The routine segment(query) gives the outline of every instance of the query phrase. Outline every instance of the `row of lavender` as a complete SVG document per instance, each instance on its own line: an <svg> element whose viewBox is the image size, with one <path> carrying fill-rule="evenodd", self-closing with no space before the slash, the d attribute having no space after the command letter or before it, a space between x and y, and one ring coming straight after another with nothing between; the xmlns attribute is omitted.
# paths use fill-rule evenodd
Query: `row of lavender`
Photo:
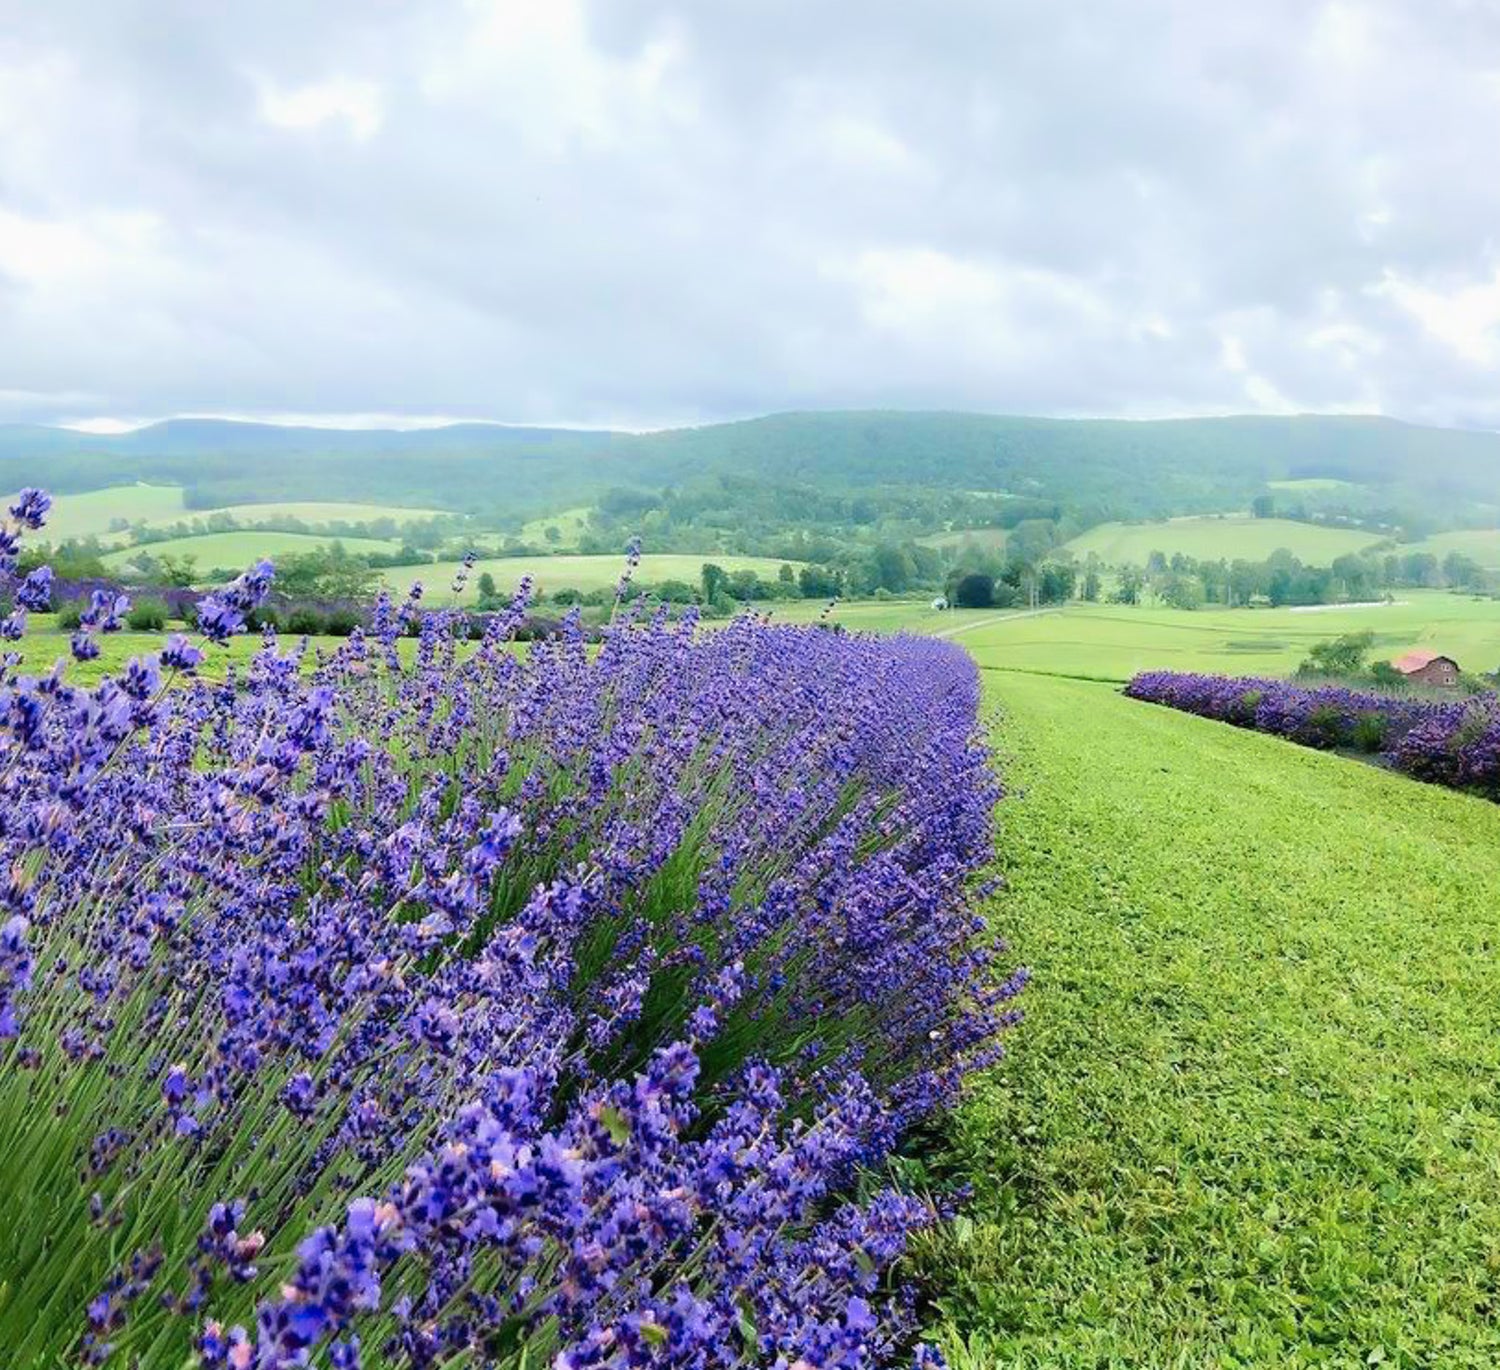
<svg viewBox="0 0 1500 1370"><path fill-rule="evenodd" d="M527 610L525 588L475 648L458 613L380 602L370 631L312 662L269 635L246 671L213 685L192 676L203 654L238 631L272 584L265 564L201 604L198 643L178 639L92 690L18 675L12 657L0 681L0 1207L0 1345L14 1370L73 1363L269 1370L295 1366L869 1366L939 1357L914 1342L915 1302L892 1266L935 1208L893 1183L892 1152L913 1121L951 1100L965 1072L993 1058L1024 975L1001 973L976 907L998 791L976 730L977 676L963 652L930 639L862 639L743 621L707 635L687 621L625 619L587 648L575 620L524 656L506 641ZM47 506L29 491L0 535L0 569ZM101 595L73 643L84 659L124 609ZM12 638L44 585L15 587ZM397 650L415 620L416 653Z"/></svg>
<svg viewBox="0 0 1500 1370"><path fill-rule="evenodd" d="M1138 674L1125 688L1126 695L1326 749L1355 749L1380 755L1387 764L1416 778L1500 799L1500 696L1489 694L1448 703L1398 698L1331 685L1305 687L1284 680L1228 677L1162 671Z"/></svg>

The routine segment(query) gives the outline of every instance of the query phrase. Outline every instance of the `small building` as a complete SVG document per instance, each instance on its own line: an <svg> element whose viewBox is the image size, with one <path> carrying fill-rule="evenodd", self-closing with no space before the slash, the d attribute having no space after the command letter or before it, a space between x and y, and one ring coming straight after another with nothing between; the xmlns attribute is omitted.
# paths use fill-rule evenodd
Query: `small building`
<svg viewBox="0 0 1500 1370"><path fill-rule="evenodd" d="M1458 685L1460 672L1458 664L1451 658L1429 650L1413 650L1394 659L1390 665L1411 682L1442 687L1453 687Z"/></svg>

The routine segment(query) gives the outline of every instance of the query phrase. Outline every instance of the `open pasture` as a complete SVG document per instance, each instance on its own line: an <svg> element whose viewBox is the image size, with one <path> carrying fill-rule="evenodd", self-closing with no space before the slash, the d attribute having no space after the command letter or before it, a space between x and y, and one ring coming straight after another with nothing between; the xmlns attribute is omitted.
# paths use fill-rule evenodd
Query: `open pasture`
<svg viewBox="0 0 1500 1370"><path fill-rule="evenodd" d="M1239 515L1186 517L1147 523L1106 523L1090 529L1067 543L1065 548L1081 560L1093 553L1106 563L1144 565L1153 550L1169 556L1178 553L1198 559L1262 560L1283 547L1308 564L1326 565L1340 555L1356 552L1384 540L1380 534L1328 527L1277 518L1261 519Z"/></svg>
<svg viewBox="0 0 1500 1370"><path fill-rule="evenodd" d="M107 567L123 572L135 558L142 554L158 557L195 557L198 570L205 575L216 568L231 570L244 567L262 559L306 552L326 546L335 539L327 534L263 531L236 531L175 538L107 552L102 559ZM399 540L352 538L338 538L349 552L394 552L400 548Z"/></svg>
<svg viewBox="0 0 1500 1370"><path fill-rule="evenodd" d="M958 552L983 555L1000 554L1004 552L1009 530L995 527L983 528L959 529L923 537L917 540L923 545Z"/></svg>
<svg viewBox="0 0 1500 1370"><path fill-rule="evenodd" d="M130 535L120 524L160 529L226 514L244 524L295 519L315 528L343 523L363 523L388 518L399 524L442 516L441 510L370 503L326 501L275 501L200 509L187 508L181 486L137 484L55 496L44 535L55 543L72 538L98 537L102 542L128 542Z"/></svg>
<svg viewBox="0 0 1500 1370"><path fill-rule="evenodd" d="M1490 571L1500 569L1500 529L1473 529L1439 533L1401 550L1405 551L1428 552L1442 558L1454 552L1468 556Z"/></svg>
<svg viewBox="0 0 1500 1370"><path fill-rule="evenodd" d="M519 536L524 543L539 545L553 545L563 549L575 548L586 527L592 509L586 505L562 510L548 515L527 521L521 528ZM548 543L547 528L556 528L558 535L557 543Z"/></svg>
<svg viewBox="0 0 1500 1370"><path fill-rule="evenodd" d="M115 530L118 524L150 523L169 524L187 516L180 486L131 484L74 494L55 495L42 537L53 542L95 537L105 540L119 535Z"/></svg>
<svg viewBox="0 0 1500 1370"><path fill-rule="evenodd" d="M477 561L460 602L468 604L477 600L479 576L487 572L493 576L498 592L508 596L523 576L532 576L537 593L550 594L566 588L585 592L615 586L624 568L624 554L594 555L563 554L555 556L488 558ZM634 579L643 585L676 579L696 586L704 563L714 563L729 573L748 569L767 581L775 579L783 562L778 559L710 553L675 554L646 552L642 557ZM450 587L461 565L453 561L414 567L390 568L382 573L386 584L397 594L404 594L414 582L422 582L426 593L425 603L439 607L452 601Z"/></svg>
<svg viewBox="0 0 1500 1370"><path fill-rule="evenodd" d="M1375 634L1374 656L1386 658L1416 646L1452 655L1465 670L1490 672L1500 669L1500 602L1437 591L1411 591L1391 605L1185 611L1154 607L1074 604L1054 613L997 622L989 629L960 638L984 667L1049 672L1124 682L1139 671L1155 669L1190 670L1238 675L1286 675L1296 668L1313 644L1342 634L1369 630Z"/></svg>

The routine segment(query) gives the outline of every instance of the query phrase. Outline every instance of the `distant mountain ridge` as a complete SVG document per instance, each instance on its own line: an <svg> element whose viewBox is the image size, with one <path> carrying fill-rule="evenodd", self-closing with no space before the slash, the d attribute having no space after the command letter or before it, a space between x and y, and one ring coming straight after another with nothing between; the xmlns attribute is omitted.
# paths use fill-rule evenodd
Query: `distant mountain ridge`
<svg viewBox="0 0 1500 1370"><path fill-rule="evenodd" d="M585 502L614 486L650 490L706 482L749 482L837 491L913 488L1008 492L1049 499L1092 518L1135 518L1243 507L1271 481L1319 477L1358 482L1378 498L1444 509L1454 518L1500 517L1500 434L1418 426L1384 418L1348 416L1252 416L1139 421L1037 418L942 412L834 411L772 414L761 418L643 434L472 423L418 430L289 427L231 420L177 419L114 435L28 425L0 426L0 476L11 486L34 482L73 492L138 480L181 484L193 508L302 498L430 505L471 512L542 511Z"/></svg>

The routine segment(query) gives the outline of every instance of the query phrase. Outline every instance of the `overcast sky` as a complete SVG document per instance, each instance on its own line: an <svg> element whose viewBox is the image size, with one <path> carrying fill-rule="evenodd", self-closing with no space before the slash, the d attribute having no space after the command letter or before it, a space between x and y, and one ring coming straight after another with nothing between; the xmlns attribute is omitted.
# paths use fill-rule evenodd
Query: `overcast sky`
<svg viewBox="0 0 1500 1370"><path fill-rule="evenodd" d="M1500 427L1500 10L1494 0L1024 0L0 0L0 420L140 419L177 413L474 418L645 427L795 408L874 406L1119 416L1309 410L1379 412L1422 421Z"/></svg>

